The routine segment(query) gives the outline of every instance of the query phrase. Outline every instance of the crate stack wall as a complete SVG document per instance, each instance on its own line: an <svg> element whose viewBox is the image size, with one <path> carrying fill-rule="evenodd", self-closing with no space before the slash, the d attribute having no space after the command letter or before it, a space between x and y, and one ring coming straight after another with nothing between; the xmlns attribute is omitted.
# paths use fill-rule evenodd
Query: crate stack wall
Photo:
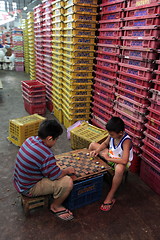
<svg viewBox="0 0 160 240"><path fill-rule="evenodd" d="M106 0L102 0L100 7L99 24L97 41L96 62L95 68L94 75L95 73L94 84L93 97L92 118L91 122L95 125L105 129L106 122L110 119L114 112L113 108L115 97L115 88L117 75L121 41L122 31L121 29L123 25L122 17L124 16L123 8L125 7L125 1L123 0L114 1Z"/></svg>
<svg viewBox="0 0 160 240"><path fill-rule="evenodd" d="M27 13L28 25L28 35L29 51L29 68L30 80L35 80L36 76L35 69L35 52L34 37L35 39L34 32L34 14L33 12L29 12Z"/></svg>
<svg viewBox="0 0 160 240"><path fill-rule="evenodd" d="M23 40L24 56L24 60L25 72L28 73L29 73L29 51L28 36L28 20L26 19L22 19L22 23L23 35Z"/></svg>
<svg viewBox="0 0 160 240"><path fill-rule="evenodd" d="M35 67L36 71L36 80L37 80L43 83L43 64L44 56L42 45L43 35L42 37L43 23L43 16L42 18L43 11L42 4L40 4L34 8L34 24L35 42L35 57L36 63Z"/></svg>
<svg viewBox="0 0 160 240"><path fill-rule="evenodd" d="M144 125L146 126L145 137L143 140L144 146L143 144L141 159L142 157L140 172L140 176L143 181L148 185L156 192L160 195L160 173L159 175L160 169L160 113L160 63L160 59L157 59L156 62L157 66L155 71L155 77L153 80L154 85L151 89L152 96L150 100L151 104L149 108L148 107L149 113L147 117L148 122ZM160 53L160 49L159 48L158 53Z"/></svg>
<svg viewBox="0 0 160 240"><path fill-rule="evenodd" d="M52 2L52 80L51 85L52 83L52 96L51 100L53 105L53 112L55 117L62 123L62 83L63 77L62 79L63 72L62 64L63 65L62 59L63 57L62 52L63 54L63 25L64 15L63 17L64 11L64 1L62 0L57 0Z"/></svg>
<svg viewBox="0 0 160 240"><path fill-rule="evenodd" d="M15 56L15 70L18 71L24 71L24 60L23 43L23 33L22 29L18 28L14 28L12 31L12 44Z"/></svg>
<svg viewBox="0 0 160 240"><path fill-rule="evenodd" d="M68 127L78 120L89 120L90 112L91 93L93 76L92 74L93 70L94 49L95 43L96 20L97 12L97 0L71 0L67 1L64 1L64 23L63 56L63 74L62 95L63 117L63 122L66 128Z"/></svg>
<svg viewBox="0 0 160 240"><path fill-rule="evenodd" d="M159 42L158 40L159 30L157 25L159 20L158 15L158 1L154 0L139 1L137 0L126 1L126 6L123 10L124 12L121 41L122 39L121 53L119 63L119 67L116 90L116 99L114 107L115 115L119 116L125 121L126 131L132 138L134 153L134 158L131 165L130 170L134 172L139 172L140 168L140 160L141 146L143 145L144 131L146 128L145 124L147 121L148 108L150 104L149 98L151 97L150 89L152 86L152 79L154 76L154 70L156 66L154 62L157 56L157 49Z"/></svg>

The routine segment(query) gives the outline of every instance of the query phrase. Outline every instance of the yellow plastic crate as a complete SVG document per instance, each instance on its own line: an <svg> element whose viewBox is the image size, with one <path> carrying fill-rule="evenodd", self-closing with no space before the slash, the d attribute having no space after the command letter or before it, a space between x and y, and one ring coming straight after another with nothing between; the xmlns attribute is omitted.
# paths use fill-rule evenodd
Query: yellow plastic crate
<svg viewBox="0 0 160 240"><path fill-rule="evenodd" d="M65 4L66 7L66 3L68 5L76 4L85 5L96 5L97 7L97 0L64 0Z"/></svg>
<svg viewBox="0 0 160 240"><path fill-rule="evenodd" d="M90 114L90 107L83 107L81 108L77 107L73 107L68 104L62 99L62 107L63 111L68 112L66 113L74 115L85 114Z"/></svg>
<svg viewBox="0 0 160 240"><path fill-rule="evenodd" d="M86 83L71 83L65 79L63 77L63 81L62 84L72 91L84 91L82 90L91 91L92 89L92 82Z"/></svg>
<svg viewBox="0 0 160 240"><path fill-rule="evenodd" d="M90 96L91 94L91 90L89 89L85 90L85 89L80 90L78 89L79 90L74 90L72 89L63 82L62 85L63 83L63 89L64 87L63 91L67 92L67 95L71 96L69 97L76 96Z"/></svg>
<svg viewBox="0 0 160 240"><path fill-rule="evenodd" d="M92 51L84 51L86 52L82 51L74 51L66 50L64 49L63 51L63 55L67 57L68 57L72 58L70 57L77 58L84 58L82 59L86 58L89 59L87 58L94 59L94 52Z"/></svg>
<svg viewBox="0 0 160 240"><path fill-rule="evenodd" d="M55 29L57 30L52 30L52 36L63 36L63 30L59 30Z"/></svg>
<svg viewBox="0 0 160 240"><path fill-rule="evenodd" d="M94 78L71 78L65 75L63 75L63 81L69 82L67 83L70 84L84 84L91 83L89 84L93 83L92 80Z"/></svg>
<svg viewBox="0 0 160 240"><path fill-rule="evenodd" d="M62 65L59 65L53 64L52 67L53 70L57 70L61 72L62 70L63 72L63 68Z"/></svg>
<svg viewBox="0 0 160 240"><path fill-rule="evenodd" d="M75 102L71 99L67 98L64 94L63 97L61 101L65 106L72 108L88 108L89 109L90 108L90 104L92 103L88 102Z"/></svg>
<svg viewBox="0 0 160 240"><path fill-rule="evenodd" d="M39 114L34 114L32 115L20 118L10 120L9 123L9 135L8 140L15 144L15 145L20 146L21 146L26 139L31 136L35 136L38 134L38 130L40 123L46 119L46 118L43 117L38 115Z"/></svg>
<svg viewBox="0 0 160 240"><path fill-rule="evenodd" d="M74 13L72 14L64 14L64 21L74 21L72 20L76 21L80 20L81 21L92 22L90 21L94 22L94 21L96 22L97 15L96 13L94 14L86 14Z"/></svg>
<svg viewBox="0 0 160 240"><path fill-rule="evenodd" d="M78 72L71 71L64 69L63 74L64 74L71 78L92 78L92 71L88 72L90 71L87 72L83 72L79 71L80 72L76 71Z"/></svg>
<svg viewBox="0 0 160 240"><path fill-rule="evenodd" d="M85 65L73 64L75 65L69 64L64 61L63 68L64 66L64 69L71 71L76 71L87 72L85 71L89 72L87 71L93 71L93 66L91 65Z"/></svg>
<svg viewBox="0 0 160 240"><path fill-rule="evenodd" d="M63 36L57 36L59 35L55 36L52 36L52 40L53 44L55 43L59 43L63 42Z"/></svg>
<svg viewBox="0 0 160 240"><path fill-rule="evenodd" d="M69 99L71 100L69 101L78 102L87 102L91 101L91 94L87 95L70 95L70 93L65 89L63 89L62 92L62 98L63 96L68 98Z"/></svg>
<svg viewBox="0 0 160 240"><path fill-rule="evenodd" d="M72 115L67 115L67 113L63 111L63 123L66 128L70 127L72 125L77 121L82 120L87 120L85 121L89 120L89 114L81 114L83 115L73 117Z"/></svg>
<svg viewBox="0 0 160 240"><path fill-rule="evenodd" d="M81 65L89 65L93 66L93 59L87 58L89 59L85 58L86 59L79 58L81 59L77 58L74 58L68 57L64 55L63 58L63 62L69 64L78 65L76 64Z"/></svg>
<svg viewBox="0 0 160 240"><path fill-rule="evenodd" d="M53 42L52 47L53 49L61 49L63 47L63 43L61 42L55 42L51 41ZM54 50L54 51L55 51L56 50Z"/></svg>
<svg viewBox="0 0 160 240"><path fill-rule="evenodd" d="M64 44L64 48L65 50L76 51L84 51L82 52L86 51L90 51L94 52L94 45L93 44L91 45L87 44L89 45L79 44L66 44L68 43Z"/></svg>
<svg viewBox="0 0 160 240"><path fill-rule="evenodd" d="M61 22L56 22L58 21L54 22L52 20L52 25L53 31L55 29L59 29L59 30L63 29L64 25L64 23L60 21Z"/></svg>
<svg viewBox="0 0 160 240"><path fill-rule="evenodd" d="M53 101L54 107L53 108L53 112L54 116L58 119L60 123L63 123L63 113L61 108L59 108Z"/></svg>
<svg viewBox="0 0 160 240"><path fill-rule="evenodd" d="M62 77L63 76L63 72L56 69L57 68L52 67L52 71L53 69L52 73L53 71L55 76L57 75L58 77Z"/></svg>
<svg viewBox="0 0 160 240"><path fill-rule="evenodd" d="M64 16L62 15L54 16L53 14L52 18L53 22L55 22L58 21L56 22L63 21L64 21Z"/></svg>
<svg viewBox="0 0 160 240"><path fill-rule="evenodd" d="M64 0L55 0L57 1L53 1L52 4L53 7L52 10L55 9L59 8L64 7Z"/></svg>
<svg viewBox="0 0 160 240"><path fill-rule="evenodd" d="M75 44L82 44L86 45L90 44L94 45L95 41L95 37L90 38L86 37L81 37L71 36L67 36L69 37L65 37L62 39L64 43L72 44L70 43Z"/></svg>
<svg viewBox="0 0 160 240"><path fill-rule="evenodd" d="M61 109L62 109L62 100L61 96L60 98L56 96L52 96L52 101L54 106L55 103L57 107Z"/></svg>
<svg viewBox="0 0 160 240"><path fill-rule="evenodd" d="M89 6L81 5L74 4L72 5L68 5L64 7L65 11L65 13L70 14L75 13L73 12L84 14L93 14L97 13L97 6L95 5L87 5Z"/></svg>
<svg viewBox="0 0 160 240"><path fill-rule="evenodd" d="M52 46L52 50L53 48L52 53L55 54L53 53L59 54L63 54L63 49L61 48L56 47Z"/></svg>
<svg viewBox="0 0 160 240"><path fill-rule="evenodd" d="M56 8L54 9L53 7L52 11L53 17L63 15L64 13L64 9L62 8Z"/></svg>
<svg viewBox="0 0 160 240"><path fill-rule="evenodd" d="M52 64L55 65L53 64L61 66L63 65L63 61L56 58L57 59L52 58Z"/></svg>
<svg viewBox="0 0 160 240"><path fill-rule="evenodd" d="M95 31L96 27L96 22L92 22L78 21L71 21L73 22L69 21L65 21L63 26L65 30L66 29L70 29L74 28L78 29L76 28L81 29L87 29L85 30L90 29L94 29Z"/></svg>
<svg viewBox="0 0 160 240"><path fill-rule="evenodd" d="M87 29L89 30L83 29L66 29L63 31L64 35L65 36L69 36L73 35L78 37L82 36L80 37L92 37L94 36L95 38L95 30Z"/></svg>
<svg viewBox="0 0 160 240"><path fill-rule="evenodd" d="M60 53L58 53L54 51L52 51L52 59L57 59L55 60L59 59L57 60L63 60L63 55Z"/></svg>
<svg viewBox="0 0 160 240"><path fill-rule="evenodd" d="M88 148L90 143L94 142L101 143L108 137L108 133L107 130L104 130L94 126L88 123L84 122L82 124L77 127L76 127L70 131L71 137L71 145L72 149L75 149Z"/></svg>

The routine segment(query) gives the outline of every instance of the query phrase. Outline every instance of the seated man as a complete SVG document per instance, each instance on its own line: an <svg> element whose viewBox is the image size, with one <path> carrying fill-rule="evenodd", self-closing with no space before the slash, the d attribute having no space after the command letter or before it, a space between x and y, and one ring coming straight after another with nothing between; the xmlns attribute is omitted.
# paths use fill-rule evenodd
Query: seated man
<svg viewBox="0 0 160 240"><path fill-rule="evenodd" d="M63 130L61 126L57 121L53 120L46 120L39 126L38 136L33 136L28 138L22 145L18 152L15 166L14 177L14 185L17 191L22 194L29 197L44 195L53 194L53 202L50 207L50 211L59 218L63 220L69 220L73 219L73 214L68 210L62 206L63 201L67 198L73 187L73 183L71 178L66 175L75 173L74 167L69 167L62 170L57 166L55 158L51 148L55 144L58 137L62 134Z"/></svg>
<svg viewBox="0 0 160 240"><path fill-rule="evenodd" d="M130 136L126 133L125 132L125 127L124 123L122 119L118 117L112 117L108 122L106 125L106 129L108 130L109 134L108 138L101 144L95 143L91 143L89 147L91 157L92 156L96 156L99 154L115 169L115 174L112 181L112 185L111 188L104 201L100 208L103 211L108 211L111 209L115 202L114 195L115 193L122 181L124 172L127 166L128 167L129 167L133 158L133 153L132 142Z"/></svg>

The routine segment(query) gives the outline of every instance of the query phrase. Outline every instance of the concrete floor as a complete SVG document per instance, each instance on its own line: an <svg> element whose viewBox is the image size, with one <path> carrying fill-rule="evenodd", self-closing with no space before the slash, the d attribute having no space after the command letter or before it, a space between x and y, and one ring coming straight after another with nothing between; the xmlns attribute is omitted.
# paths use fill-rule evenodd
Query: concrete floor
<svg viewBox="0 0 160 240"><path fill-rule="evenodd" d="M19 195L15 190L12 184L12 178L15 158L18 150L18 147L7 141L9 119L12 119L28 115L24 108L21 93L21 81L29 79L28 75L20 72L6 71L0 70L0 78L4 87L0 91L0 130L1 134L0 141L0 154L1 158L0 169L0 240L31 240L35 239L42 240L97 240L160 240L160 200L159 196L143 183L137 175L130 173L128 180L120 189L117 196L117 201L114 207L109 213L100 212L99 207L104 198L108 190L107 182L104 182L103 198L99 201L74 211L75 219L71 222L63 222L56 218L47 210L39 209L31 213L31 217L25 218L21 205ZM54 149L55 154L70 151L70 142L66 139L66 129L58 141ZM52 119L53 115L47 112L48 119Z"/></svg>

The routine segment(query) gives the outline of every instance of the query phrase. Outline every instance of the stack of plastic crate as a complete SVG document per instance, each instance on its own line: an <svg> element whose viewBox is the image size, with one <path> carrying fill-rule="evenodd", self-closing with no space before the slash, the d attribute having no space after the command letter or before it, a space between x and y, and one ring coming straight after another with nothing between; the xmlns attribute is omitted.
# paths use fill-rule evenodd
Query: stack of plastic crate
<svg viewBox="0 0 160 240"><path fill-rule="evenodd" d="M29 52L28 37L28 20L26 19L22 19L22 24L23 34L23 38L24 44L23 42L24 50L24 60L25 72L28 73L29 73Z"/></svg>
<svg viewBox="0 0 160 240"><path fill-rule="evenodd" d="M35 69L35 62L36 64L35 57L35 53L34 38L35 38L34 35L34 14L33 12L29 12L27 13L28 25L28 35L29 51L29 68L30 78L31 80L35 80L36 76Z"/></svg>
<svg viewBox="0 0 160 240"><path fill-rule="evenodd" d="M42 42L43 36L42 38L42 33L43 27L42 29L43 20L42 16L43 12L42 3L34 8L34 24L35 42L35 50L36 68L36 80L43 82L43 73L42 75L43 67L43 58L44 60L43 53Z"/></svg>
<svg viewBox="0 0 160 240"><path fill-rule="evenodd" d="M102 4L100 6L100 17L99 26L98 33L99 31L98 38L98 42L97 44L98 48L96 52L95 79L93 96L94 102L93 100L92 115L92 122L93 124L105 129L105 124L111 117L113 113L113 106L115 98L115 89L119 58L118 57L120 53L120 49L119 47L121 43L120 37L122 36L122 32L121 28L123 23L121 19L124 15L123 9L125 6L125 1L123 0L114 1L106 0L102 0Z"/></svg>
<svg viewBox="0 0 160 240"><path fill-rule="evenodd" d="M31 80L33 81L22 81L22 94L24 101L24 106L26 110L29 114L32 114L37 113L41 115L44 115L46 111L46 92L45 85L42 83L36 80Z"/></svg>
<svg viewBox="0 0 160 240"><path fill-rule="evenodd" d="M42 70L43 78L43 82L45 83L46 89L46 97L48 101L52 96L52 89L51 85L52 79L52 2L54 1L49 1L43 0L42 3L43 12L42 17L43 17L42 30L42 36L43 36L42 40L43 58L43 72Z"/></svg>
<svg viewBox="0 0 160 240"><path fill-rule="evenodd" d="M143 141L144 145L143 144L142 151L143 151L141 157L142 158L140 171L140 175L141 179L155 191L159 194L160 194L160 187L159 189L160 183L160 131L160 80L160 60L157 60L158 70L155 71L156 75L156 77L153 81L154 85L152 89L151 90L152 94L152 98L150 99L151 103L151 106L147 109L149 110L149 114L147 116L148 121L145 125L147 129L145 132L145 137Z"/></svg>
<svg viewBox="0 0 160 240"><path fill-rule="evenodd" d="M78 120L89 120L90 112L91 93L92 79L92 72L94 53L94 43L96 26L97 6L97 0L70 0L65 2L64 11L65 11L64 15L65 19L64 23L63 58L63 77L62 90L63 122L66 128L68 127Z"/></svg>
<svg viewBox="0 0 160 240"><path fill-rule="evenodd" d="M151 80L153 76L153 71L155 67L154 61L157 54L156 49L158 46L158 37L159 31L157 26L158 20L158 1L154 0L141 1L137 0L130 0L126 2L126 7L124 11L125 16L123 20L124 25L122 29L123 33L121 51L121 59L119 64L120 68L118 72L116 91L116 99L114 108L116 115L120 116L124 120L126 127L126 132L132 137L134 152L134 160L132 163L130 170L134 172L138 172L140 167L140 160L139 155L141 151L142 140L144 137L143 131L145 130L146 115L148 112L148 107L150 104L149 100L150 94Z"/></svg>
<svg viewBox="0 0 160 240"><path fill-rule="evenodd" d="M16 28L15 27L12 31L12 43L15 56L15 70L18 71L24 71L24 60L23 43L23 33L22 29Z"/></svg>
<svg viewBox="0 0 160 240"><path fill-rule="evenodd" d="M63 54L62 56L63 48L63 24L64 16L63 18L64 8L64 1L62 0L55 0L57 1L53 1L52 6L52 54L52 100L54 116L62 123L62 71L63 71L62 67L63 63L62 60Z"/></svg>

